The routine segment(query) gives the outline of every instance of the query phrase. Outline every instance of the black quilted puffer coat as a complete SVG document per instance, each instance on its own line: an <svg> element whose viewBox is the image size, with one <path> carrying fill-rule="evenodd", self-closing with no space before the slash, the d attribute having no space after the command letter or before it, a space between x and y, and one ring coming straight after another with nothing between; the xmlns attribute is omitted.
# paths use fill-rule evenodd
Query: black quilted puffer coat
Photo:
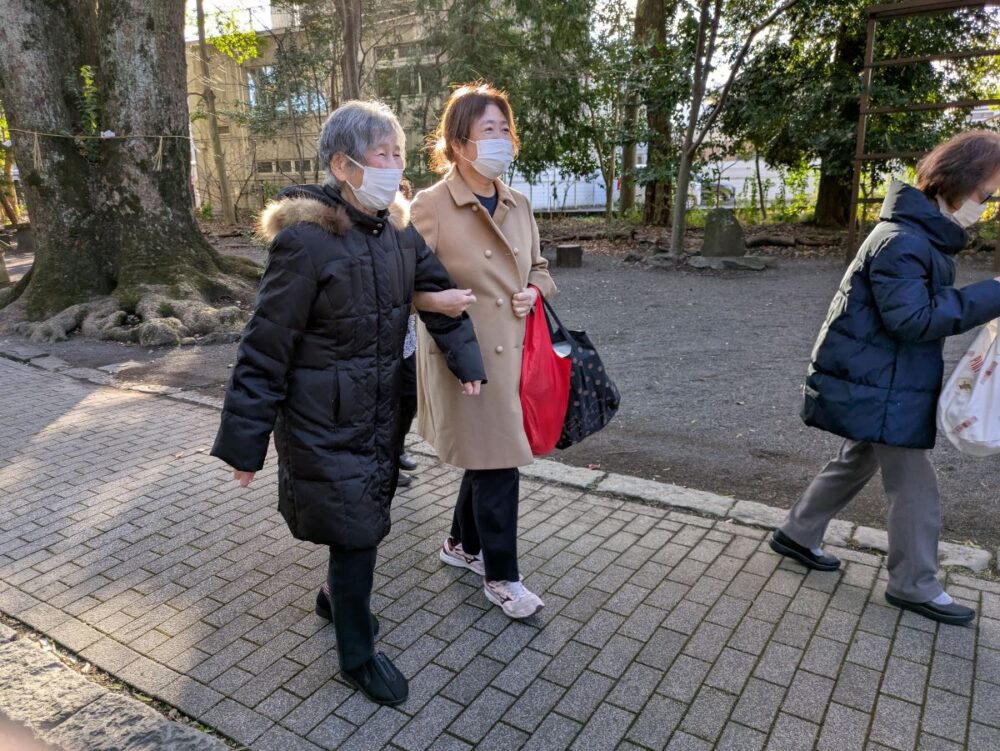
<svg viewBox="0 0 1000 751"><path fill-rule="evenodd" d="M279 469L279 509L295 538L347 549L375 547L390 530L390 506L396 487L402 352L413 291L438 291L456 286L410 223L402 197L382 216L370 216L345 203L337 190L328 186L297 186L286 190L262 213L259 231L270 243L268 263L259 288L255 311L243 334L227 392L220 425L212 454L238 470L257 471L262 467L273 429ZM486 379L471 319L421 314L458 383Z"/></svg>

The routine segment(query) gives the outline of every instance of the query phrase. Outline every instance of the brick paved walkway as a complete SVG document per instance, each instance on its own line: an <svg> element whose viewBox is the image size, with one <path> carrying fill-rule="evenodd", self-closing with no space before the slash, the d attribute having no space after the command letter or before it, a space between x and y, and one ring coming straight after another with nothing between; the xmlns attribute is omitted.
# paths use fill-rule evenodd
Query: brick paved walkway
<svg viewBox="0 0 1000 751"><path fill-rule="evenodd" d="M312 613L314 593L326 566L326 550L292 540L275 509L273 463L249 491L238 492L218 463L206 455L218 420L212 408L89 385L0 359L0 610L30 624L101 667L254 749L376 748L699 749L999 749L1000 736L1000 584L951 574L950 591L984 613L977 629L941 627L883 605L884 571L879 557L843 549L844 572L808 575L767 551L763 530L530 481L523 482L520 545L527 584L543 595L548 606L538 621L516 624L486 604L473 575L442 567L435 553L449 521L458 476L445 468L424 466L413 489L396 499L393 533L380 550L374 604L382 623L381 646L411 679L411 700L400 709L375 708L338 680L332 628Z"/></svg>

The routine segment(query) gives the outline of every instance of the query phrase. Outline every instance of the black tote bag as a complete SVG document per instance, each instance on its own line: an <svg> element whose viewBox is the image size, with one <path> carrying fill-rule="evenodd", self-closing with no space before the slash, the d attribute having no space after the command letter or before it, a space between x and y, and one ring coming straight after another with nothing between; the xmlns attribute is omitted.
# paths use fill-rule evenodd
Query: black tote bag
<svg viewBox="0 0 1000 751"><path fill-rule="evenodd" d="M548 301L543 301L554 348L558 352L568 349L572 364L570 375L569 401L563 431L556 448L563 449L578 443L607 425L615 415L620 405L620 393L608 375L601 359L586 332L567 330Z"/></svg>

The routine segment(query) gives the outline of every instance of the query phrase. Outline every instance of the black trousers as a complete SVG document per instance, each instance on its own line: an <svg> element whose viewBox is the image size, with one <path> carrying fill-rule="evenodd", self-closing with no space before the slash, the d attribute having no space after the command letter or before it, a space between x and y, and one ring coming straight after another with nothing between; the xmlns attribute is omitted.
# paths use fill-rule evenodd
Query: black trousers
<svg viewBox="0 0 1000 751"><path fill-rule="evenodd" d="M462 480L454 514L451 535L454 542L460 542L467 553L475 555L482 551L487 579L493 581L519 581L517 558L517 531L519 488L519 469L512 468L493 470L466 470Z"/></svg>
<svg viewBox="0 0 1000 751"><path fill-rule="evenodd" d="M374 655L374 621L370 608L370 603L377 549L345 550L331 547L328 576L333 619L337 640L338 655L341 669L348 670L361 666Z"/></svg>
<svg viewBox="0 0 1000 751"><path fill-rule="evenodd" d="M400 400L400 419L399 454L403 453L406 435L409 431L417 411L417 384L415 354L402 360L402 388Z"/></svg>

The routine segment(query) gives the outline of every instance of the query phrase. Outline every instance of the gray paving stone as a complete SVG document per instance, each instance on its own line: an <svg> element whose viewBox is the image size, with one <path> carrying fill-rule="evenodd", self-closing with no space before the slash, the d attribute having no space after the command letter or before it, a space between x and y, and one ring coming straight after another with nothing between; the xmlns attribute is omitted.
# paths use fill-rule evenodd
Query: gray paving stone
<svg viewBox="0 0 1000 751"><path fill-rule="evenodd" d="M959 743L964 742L969 711L970 699L931 687L927 690L922 723L922 729L927 732Z"/></svg>
<svg viewBox="0 0 1000 751"><path fill-rule="evenodd" d="M134 699L106 691L43 736L47 742L70 751L89 749L135 748L147 749L169 748L181 751L221 751L227 747L221 741L187 726L172 722Z"/></svg>
<svg viewBox="0 0 1000 751"><path fill-rule="evenodd" d="M515 727L529 733L533 733L549 713L561 699L565 691L562 687L541 679L536 679L512 707L505 720Z"/></svg>
<svg viewBox="0 0 1000 751"><path fill-rule="evenodd" d="M736 701L734 696L709 687L703 687L699 692L682 722L681 729L688 733L712 742L716 741L721 734L723 728Z"/></svg>
<svg viewBox="0 0 1000 751"><path fill-rule="evenodd" d="M880 677L878 672L862 666L846 662L837 681L833 696L833 700L862 711L870 713L874 706L878 691Z"/></svg>
<svg viewBox="0 0 1000 751"><path fill-rule="evenodd" d="M759 751L763 749L768 737L762 732L730 721L726 726L718 742L715 746L715 751Z"/></svg>
<svg viewBox="0 0 1000 751"><path fill-rule="evenodd" d="M769 731L781 705L785 694L785 688L762 680L751 678L737 703L732 715L733 720L763 732Z"/></svg>
<svg viewBox="0 0 1000 751"><path fill-rule="evenodd" d="M569 687L589 665L598 653L598 649L572 641L548 664L541 674L543 678L564 687Z"/></svg>
<svg viewBox="0 0 1000 751"><path fill-rule="evenodd" d="M582 728L582 724L556 714L550 714L534 733L530 737L523 748L533 751L550 751L554 749L566 749Z"/></svg>
<svg viewBox="0 0 1000 751"><path fill-rule="evenodd" d="M627 733L627 737L641 746L658 751L664 748L686 711L687 707L679 702L665 697L654 695L649 700Z"/></svg>
<svg viewBox="0 0 1000 751"><path fill-rule="evenodd" d="M529 735L506 724L500 723L494 727L486 737L474 747L479 751L517 751L528 741Z"/></svg>
<svg viewBox="0 0 1000 751"><path fill-rule="evenodd" d="M918 704L922 703L927 680L928 667L895 657L890 657L882 683L882 692Z"/></svg>
<svg viewBox="0 0 1000 751"><path fill-rule="evenodd" d="M933 657L930 679L930 685L940 688L965 696L971 695L974 666L973 661L940 652L936 652Z"/></svg>
<svg viewBox="0 0 1000 751"><path fill-rule="evenodd" d="M861 751L864 747L868 726L871 718L868 714L839 704L830 704L819 738L817 747L818 751Z"/></svg>
<svg viewBox="0 0 1000 751"><path fill-rule="evenodd" d="M572 749L582 751L601 751L605 749L614 748L622 739L634 719L634 715L618 707L607 704L603 704L598 707L573 744Z"/></svg>
<svg viewBox="0 0 1000 751"><path fill-rule="evenodd" d="M847 657L848 661L879 671L883 671L891 643L889 639L865 632L859 631L850 646Z"/></svg>
<svg viewBox="0 0 1000 751"><path fill-rule="evenodd" d="M441 691L441 695L463 705L471 703L494 679L504 668L503 664L482 656L476 656L465 668L458 672L454 679Z"/></svg>
<svg viewBox="0 0 1000 751"><path fill-rule="evenodd" d="M783 706L782 711L814 723L821 723L829 700L834 687L834 680L800 670L796 674L788 690Z"/></svg>
<svg viewBox="0 0 1000 751"><path fill-rule="evenodd" d="M500 691L487 687L458 717L449 727L450 731L459 737L474 743L480 742L503 717L514 701L513 697Z"/></svg>
<svg viewBox="0 0 1000 751"><path fill-rule="evenodd" d="M619 677L643 647L643 643L620 635L616 633L599 652L591 664L589 668L613 678Z"/></svg>
<svg viewBox="0 0 1000 751"><path fill-rule="evenodd" d="M565 694L555 709L562 714L583 723L589 721L590 716L603 701L615 683L609 678L587 670L579 677Z"/></svg>
<svg viewBox="0 0 1000 751"><path fill-rule="evenodd" d="M756 662L755 656L733 649L725 648L717 659L705 680L705 684L735 694L739 695L750 676Z"/></svg>
<svg viewBox="0 0 1000 751"><path fill-rule="evenodd" d="M1000 747L1000 729L975 723L971 723L970 727L967 747L968 751L993 751Z"/></svg>
<svg viewBox="0 0 1000 751"><path fill-rule="evenodd" d="M393 743L409 751L420 751L430 747L443 730L463 711L461 706L442 697L435 697L411 720L403 728L400 732L393 737Z"/></svg>
<svg viewBox="0 0 1000 751"><path fill-rule="evenodd" d="M918 706L882 695L878 699L876 711L869 739L887 747L901 751L908 751L914 748L919 724L920 710Z"/></svg>
<svg viewBox="0 0 1000 751"><path fill-rule="evenodd" d="M204 721L209 725L242 744L250 745L266 731L272 724L271 720L257 712L247 708L230 699L224 699L209 710L204 715Z"/></svg>
<svg viewBox="0 0 1000 751"><path fill-rule="evenodd" d="M709 663L682 654L675 661L661 682L657 690L658 692L682 702L688 703L693 700L711 667Z"/></svg>
<svg viewBox="0 0 1000 751"><path fill-rule="evenodd" d="M766 747L767 751L796 751L807 748L811 748L818 733L818 727L814 724L783 713L778 716Z"/></svg>
<svg viewBox="0 0 1000 751"><path fill-rule="evenodd" d="M667 751L711 751L714 745L695 736L679 731L673 735L667 748Z"/></svg>
<svg viewBox="0 0 1000 751"><path fill-rule="evenodd" d="M772 642L766 648L754 673L754 677L761 678L785 686L789 685L796 670L803 653L801 649L778 643Z"/></svg>

